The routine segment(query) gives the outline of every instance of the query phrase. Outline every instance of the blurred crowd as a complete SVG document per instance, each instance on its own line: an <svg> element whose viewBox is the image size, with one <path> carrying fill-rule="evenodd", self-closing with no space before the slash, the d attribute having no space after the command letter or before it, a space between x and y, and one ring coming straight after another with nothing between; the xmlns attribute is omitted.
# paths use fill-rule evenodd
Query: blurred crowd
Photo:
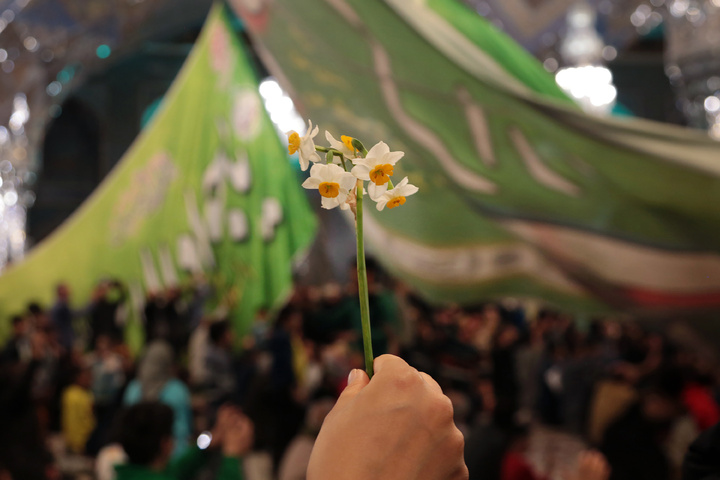
<svg viewBox="0 0 720 480"><path fill-rule="evenodd" d="M88 306L74 311L68 286L58 285L54 305L33 304L11 319L12 333L0 353L0 479L24 480L72 478L115 479L113 465L128 462L121 438L129 422L122 412L130 406L154 401L171 408L172 457L178 458L189 449L208 446L222 409L232 404L254 423L253 462L245 462L246 479L304 480L312 446L323 421L347 383L348 372L364 366L356 274L351 267L346 285L297 286L281 311L261 310L246 335L240 336L221 312L206 309L207 286L195 285L148 296L143 309L145 348L134 358L124 341L122 317L128 295L120 281L102 281ZM600 318L578 325L572 316L550 310L530 311L517 302L491 303L462 308L455 305L431 306L385 274L371 261L368 270L374 355L392 353L435 378L454 405L455 422L466 438L465 457L472 480L526 480L551 478L659 480L681 478L682 462L692 441L720 421L718 370L715 360L634 322ZM585 453L582 470L561 473L549 462L533 462L527 454L529 437L536 428L567 433L598 453ZM86 459L80 468L67 467L66 458ZM211 465L196 478L218 478Z"/></svg>

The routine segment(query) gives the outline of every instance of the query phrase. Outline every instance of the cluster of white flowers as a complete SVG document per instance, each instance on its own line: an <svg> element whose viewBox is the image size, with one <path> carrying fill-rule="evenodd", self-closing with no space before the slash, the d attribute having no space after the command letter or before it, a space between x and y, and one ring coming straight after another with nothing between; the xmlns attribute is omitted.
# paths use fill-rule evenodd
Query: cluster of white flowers
<svg viewBox="0 0 720 480"><path fill-rule="evenodd" d="M417 192L418 188L408 182L408 177L403 178L397 185L393 185L391 177L394 173L394 166L404 156L404 152L392 152L385 142L379 142L367 152L361 143L351 137L343 136L337 141L328 131L325 136L331 147L317 147L313 141L319 132L319 126L314 126L310 120L306 135L302 137L296 132L288 132L289 144L288 148L290 155L298 151L301 168L305 172L311 165L310 176L302 185L305 189L317 189L322 197L322 208L329 209L339 207L344 210L350 208L356 197L357 188L364 188L364 182L369 182L367 191L371 199L376 202L377 210L382 211L386 206L390 209L403 205L407 197ZM325 158L321 157L318 152L326 153ZM346 159L352 166L348 170Z"/></svg>

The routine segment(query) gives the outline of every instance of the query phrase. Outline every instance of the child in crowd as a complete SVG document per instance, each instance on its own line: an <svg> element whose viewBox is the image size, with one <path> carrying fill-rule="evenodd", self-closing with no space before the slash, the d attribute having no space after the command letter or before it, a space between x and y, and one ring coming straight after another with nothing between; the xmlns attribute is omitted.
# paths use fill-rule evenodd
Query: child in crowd
<svg viewBox="0 0 720 480"><path fill-rule="evenodd" d="M95 418L93 412L93 396L91 391L92 377L90 369L82 368L75 373L73 384L66 388L62 397L62 429L67 447L74 453L81 454L85 452L86 443L95 427Z"/></svg>

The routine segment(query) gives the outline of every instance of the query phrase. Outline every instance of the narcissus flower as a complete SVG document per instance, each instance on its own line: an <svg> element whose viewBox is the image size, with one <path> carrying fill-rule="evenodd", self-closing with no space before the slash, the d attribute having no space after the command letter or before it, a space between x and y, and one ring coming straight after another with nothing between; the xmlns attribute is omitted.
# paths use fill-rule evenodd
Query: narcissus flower
<svg viewBox="0 0 720 480"><path fill-rule="evenodd" d="M339 206L344 210L350 207L346 202L350 191L357 183L356 178L350 173L345 171L337 165L333 164L314 164L310 171L310 177L301 185L307 189L317 189L322 197L322 207L326 209L331 209Z"/></svg>
<svg viewBox="0 0 720 480"><path fill-rule="evenodd" d="M386 206L390 209L403 205L406 201L406 197L414 194L419 191L418 187L408 183L408 179L406 176L400 183L390 190L381 195L377 200L377 210L382 211Z"/></svg>
<svg viewBox="0 0 720 480"><path fill-rule="evenodd" d="M302 137L295 131L288 132L288 142L289 140L288 150L290 154L294 154L295 152L299 152L299 159L302 171L306 171L311 163L309 162L317 163L323 161L315 149L314 138L319 132L319 127L317 126L313 127L312 122L308 119L308 127L306 135Z"/></svg>
<svg viewBox="0 0 720 480"><path fill-rule="evenodd" d="M404 156L404 152L399 151L395 152L391 152L387 144L380 142L370 149L365 158L359 158L353 159L354 166L351 173L361 180L370 181L368 191L371 198L377 201L387 190L389 181L394 172L394 165Z"/></svg>
<svg viewBox="0 0 720 480"><path fill-rule="evenodd" d="M340 141L335 139L330 132L326 131L326 138L332 148L341 152L346 157L344 158L352 159L356 156L355 153L356 151L353 146L352 143L353 138L348 136L342 135Z"/></svg>

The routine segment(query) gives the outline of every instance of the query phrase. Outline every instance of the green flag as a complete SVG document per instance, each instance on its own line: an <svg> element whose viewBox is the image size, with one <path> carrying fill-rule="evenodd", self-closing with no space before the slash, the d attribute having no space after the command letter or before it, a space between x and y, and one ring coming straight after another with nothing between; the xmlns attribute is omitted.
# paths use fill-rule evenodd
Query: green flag
<svg viewBox="0 0 720 480"><path fill-rule="evenodd" d="M46 240L34 248L24 261L0 275L0 317L6 318L23 310L28 301L36 299L49 306L56 283L67 282L73 291L73 303L76 308L88 303L93 286L100 278L118 278L129 286L131 296L128 335L135 348L143 342L138 314L146 293L185 283L191 276L205 276L216 288L215 306L224 307L239 330L247 327L256 309L276 305L291 288L291 266L294 256L308 246L313 237L316 223L289 160L258 95L256 76L221 7L214 7L199 40L153 120L106 179L77 212Z"/></svg>
<svg viewBox="0 0 720 480"><path fill-rule="evenodd" d="M540 297L569 309L596 311L615 309L641 313L664 313L687 309L720 309L720 146L702 133L645 121L590 117L570 102L538 62L497 29L456 0L283 0L250 2L232 1L262 48L261 53L278 78L292 91L308 117L333 133L355 136L370 144L382 140L407 154L395 176L410 176L421 190L401 209L369 217L367 231L375 254L393 271L437 301L475 302L504 295Z"/></svg>

